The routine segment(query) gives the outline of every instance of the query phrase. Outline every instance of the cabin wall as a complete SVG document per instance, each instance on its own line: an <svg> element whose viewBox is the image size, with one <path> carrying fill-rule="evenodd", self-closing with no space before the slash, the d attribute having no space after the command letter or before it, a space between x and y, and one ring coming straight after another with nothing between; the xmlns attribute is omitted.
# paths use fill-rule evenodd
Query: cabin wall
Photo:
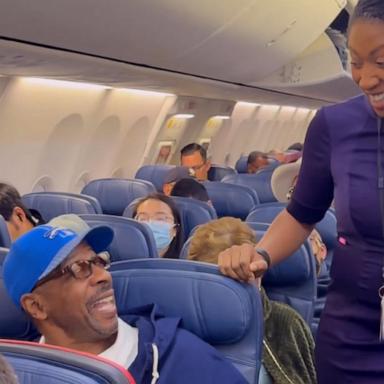
<svg viewBox="0 0 384 384"><path fill-rule="evenodd" d="M259 106L247 103L180 96L159 93L105 88L66 82L59 82L17 77L12 78L0 77L0 158L2 165L1 180L11 183L23 193L46 190L79 192L86 182L96 178L109 177L133 177L138 167L144 164L154 163L162 146L170 144L171 152L164 162L178 164L181 147L190 142L211 142L209 149L213 162L233 165L241 154L257 149L268 150L275 148L283 149L295 141L302 141L313 111L287 107ZM175 114L188 112L188 108L193 110L194 119L174 118ZM231 116L228 120L214 117L218 115Z"/></svg>
<svg viewBox="0 0 384 384"><path fill-rule="evenodd" d="M275 149L284 150L290 145L295 142L303 142L307 128L315 113L313 110L283 106L261 105L241 102L237 103L230 120L225 121L221 128L212 139L211 148L212 160L216 163L226 164L233 166L241 155L247 154L253 150L268 151Z"/></svg>
<svg viewBox="0 0 384 384"><path fill-rule="evenodd" d="M75 86L71 83L37 81L25 78L12 78L1 94L0 103L0 157L3 165L1 179L15 185L22 193L45 190L68 191L79 192L84 184L91 179L112 176L131 177L140 164L152 131L157 129L158 117L162 115L164 107L168 110L175 97L161 94L128 92L124 90L114 90L84 86Z"/></svg>

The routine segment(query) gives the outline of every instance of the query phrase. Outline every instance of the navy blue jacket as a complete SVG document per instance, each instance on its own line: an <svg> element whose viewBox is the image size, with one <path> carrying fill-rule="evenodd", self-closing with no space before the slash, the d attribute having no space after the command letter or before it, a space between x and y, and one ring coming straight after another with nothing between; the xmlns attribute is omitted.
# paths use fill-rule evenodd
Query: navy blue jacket
<svg viewBox="0 0 384 384"><path fill-rule="evenodd" d="M138 384L151 384L154 376L158 375L158 380L152 382L159 384L247 384L247 382L237 369L216 350L193 334L179 327L180 322L179 318L162 317L156 313L156 306L151 305L134 310L134 313L121 317L132 326L138 328L139 336L138 356L129 369Z"/></svg>

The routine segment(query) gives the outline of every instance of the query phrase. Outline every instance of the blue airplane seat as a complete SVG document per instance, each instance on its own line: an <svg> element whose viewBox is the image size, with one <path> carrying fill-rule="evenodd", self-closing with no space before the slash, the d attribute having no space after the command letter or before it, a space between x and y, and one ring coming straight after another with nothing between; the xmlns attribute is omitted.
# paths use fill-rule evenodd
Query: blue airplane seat
<svg viewBox="0 0 384 384"><path fill-rule="evenodd" d="M85 214L89 213L92 214L101 213L101 208L97 200L88 196L84 197L83 195L63 192L37 192L35 193L30 193L22 196L22 200L26 207L30 209L34 209L38 211L46 221L48 221L57 216L70 213L77 214Z"/></svg>
<svg viewBox="0 0 384 384"><path fill-rule="evenodd" d="M211 201L216 211L218 217L231 216L244 220L251 211L259 204L259 200L256 191L246 186L226 183L218 182L205 182L204 185L206 188Z"/></svg>
<svg viewBox="0 0 384 384"><path fill-rule="evenodd" d="M332 261L333 250L335 246L337 238L337 225L336 218L333 211L330 208L326 213L323 219L315 225L316 230L318 231L321 237L327 248L327 257L325 262L329 270L329 268ZM258 206L247 216L246 221L249 222L258 222L271 223L274 219L287 205L287 203L277 202L276 203L262 204Z"/></svg>
<svg viewBox="0 0 384 384"><path fill-rule="evenodd" d="M38 337L38 333L29 317L19 308L15 306L15 305L9 297L4 285L2 271L2 267L5 256L8 250L3 248L1 250L0 277L0 338L7 339L33 340Z"/></svg>
<svg viewBox="0 0 384 384"><path fill-rule="evenodd" d="M310 246L307 240L299 249L286 259L270 268L264 276L262 282L267 294L270 299L286 303L296 310L311 327L312 323L317 293L317 278L315 258L310 250ZM247 224L257 232L257 238L262 237L268 227L265 223L257 223L247 222Z"/></svg>
<svg viewBox="0 0 384 384"><path fill-rule="evenodd" d="M263 331L263 320L262 307L258 289L250 284L243 284L221 275L216 266L184 260L160 259L135 260L116 263L112 266L112 273L118 312L123 319L126 312L133 307L156 303L162 313L168 316L181 317L183 327L195 334L219 350L244 376L249 383L257 384L261 362Z"/></svg>
<svg viewBox="0 0 384 384"><path fill-rule="evenodd" d="M111 227L114 232L114 238L107 251L110 253L112 262L129 259L142 258L154 258L158 257L155 241L152 233L148 226L135 220L125 217L109 215L91 215L81 215L79 216L89 224L92 227L100 225L106 225Z"/></svg>
<svg viewBox="0 0 384 384"><path fill-rule="evenodd" d="M228 176L226 175L237 174L236 170L230 167L221 165L213 164L212 164L208 172L208 180L213 181L221 181L223 177Z"/></svg>
<svg viewBox="0 0 384 384"><path fill-rule="evenodd" d="M248 156L241 156L237 161L235 165L235 168L239 174L246 173L247 173L247 164Z"/></svg>
<svg viewBox="0 0 384 384"><path fill-rule="evenodd" d="M141 197L144 197L152 193L156 192L155 188L152 183L142 180L116 178L107 178L101 179L93 180L84 187L81 193L87 195L95 197L100 203L104 214L117 215L121 216L126 206L130 204L134 200Z"/></svg>
<svg viewBox="0 0 384 384"><path fill-rule="evenodd" d="M172 196L172 198L176 203L181 217L181 221L184 235L183 238L186 239L188 238L192 230L197 226L205 223L213 219L217 219L217 215L214 209L209 204L195 199L182 197L178 197ZM138 201L133 201L124 211L123 216L131 218L133 217L134 208Z"/></svg>
<svg viewBox="0 0 384 384"><path fill-rule="evenodd" d="M108 384L112 383L117 384L135 384L135 381L126 369L107 360L94 355L78 352L73 350L35 343L5 340L0 340L0 352L11 365L14 369L18 378L20 384Z"/></svg>
<svg viewBox="0 0 384 384"><path fill-rule="evenodd" d="M253 174L237 174L225 176L222 180L222 182L227 183L239 185L243 185L247 186L256 191L260 201L260 203L275 202L276 200L273 194L270 181L272 172L271 170Z"/></svg>
<svg viewBox="0 0 384 384"><path fill-rule="evenodd" d="M0 215L0 247L2 247L9 248L11 244L11 241L8 229L6 222L3 217L3 216Z"/></svg>
<svg viewBox="0 0 384 384"><path fill-rule="evenodd" d="M169 170L176 166L170 165L145 165L140 167L136 173L135 179L139 179L151 182L155 187L158 192L163 192L163 181L165 176Z"/></svg>

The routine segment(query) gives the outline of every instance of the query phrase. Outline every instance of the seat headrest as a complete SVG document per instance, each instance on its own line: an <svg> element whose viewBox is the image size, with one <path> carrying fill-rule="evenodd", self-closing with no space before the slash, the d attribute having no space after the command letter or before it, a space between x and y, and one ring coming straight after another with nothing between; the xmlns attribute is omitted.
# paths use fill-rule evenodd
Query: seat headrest
<svg viewBox="0 0 384 384"><path fill-rule="evenodd" d="M183 326L211 344L224 344L233 343L243 338L249 327L252 316L252 303L250 299L250 290L254 290L253 295L257 296L257 289L245 284L241 284L233 280L220 275L216 266L207 265L207 272L189 270L156 269L155 274L153 269L136 268L116 271L112 271L113 281L119 314L124 318L124 314L131 308L142 305L155 303L169 316L181 317L183 321ZM172 299L170 300L169 292L172 292ZM193 264L190 260L184 262Z"/></svg>
<svg viewBox="0 0 384 384"><path fill-rule="evenodd" d="M113 215L122 215L125 208L128 205L134 200L141 197L144 197L152 193L156 192L155 187L150 182L142 180L114 178L93 180L84 187L81 193L83 194L92 196L98 199L102 208L103 213Z"/></svg>
<svg viewBox="0 0 384 384"><path fill-rule="evenodd" d="M151 182L155 187L158 192L163 192L164 177L170 169L176 167L172 165L145 165L140 167L136 173L135 179L145 180Z"/></svg>
<svg viewBox="0 0 384 384"><path fill-rule="evenodd" d="M22 196L22 200L27 208L34 209L38 211L46 221L48 221L57 216L70 213L77 214L94 214L98 213L98 203L93 199L92 203L88 197L84 197L80 194L63 193L55 192L38 192L34 193L30 193Z"/></svg>
<svg viewBox="0 0 384 384"><path fill-rule="evenodd" d="M221 181L223 177L224 177L231 174L235 174L237 173L235 169L231 168L231 167L212 164L208 172L208 180L213 181Z"/></svg>
<svg viewBox="0 0 384 384"><path fill-rule="evenodd" d="M303 245L289 257L283 261L269 269L263 278L263 285L283 286L286 285L299 285L303 282L307 281L311 276L310 256L307 251L306 247Z"/></svg>

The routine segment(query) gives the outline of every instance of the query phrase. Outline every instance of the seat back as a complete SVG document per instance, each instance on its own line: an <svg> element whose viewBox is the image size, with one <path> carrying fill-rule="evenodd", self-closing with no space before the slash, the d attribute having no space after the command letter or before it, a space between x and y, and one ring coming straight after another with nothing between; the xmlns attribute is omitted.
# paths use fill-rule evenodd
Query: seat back
<svg viewBox="0 0 384 384"><path fill-rule="evenodd" d="M0 247L4 247L9 248L11 244L11 241L9 233L6 222L3 217L3 216L0 215Z"/></svg>
<svg viewBox="0 0 384 384"><path fill-rule="evenodd" d="M112 178L101 179L93 180L84 187L81 193L87 195L95 197L99 201L104 214L117 215L122 215L125 208L128 205L134 200L141 197L144 197L152 193L156 192L155 187L150 183L143 180Z"/></svg>
<svg viewBox="0 0 384 384"><path fill-rule="evenodd" d="M254 174L237 174L225 176L222 180L222 182L239 185L243 185L247 186L256 191L259 198L260 203L272 202L277 201L273 194L270 181L272 172L272 170L259 171L261 172Z"/></svg>
<svg viewBox="0 0 384 384"><path fill-rule="evenodd" d="M78 352L73 350L35 343L5 340L0 340L0 352L13 367L18 377L20 384L112 384L134 384L134 380L127 370L115 363L97 356L82 352Z"/></svg>
<svg viewBox="0 0 384 384"><path fill-rule="evenodd" d="M38 336L38 333L32 322L21 309L15 306L15 305L10 298L4 286L2 270L3 262L6 254L8 250L3 248L1 250L0 277L0 338L10 339L33 340Z"/></svg>
<svg viewBox="0 0 384 384"><path fill-rule="evenodd" d="M140 167L136 173L135 178L136 179L144 180L152 183L155 187L158 192L163 192L164 177L170 169L175 167L172 165L145 165Z"/></svg>
<svg viewBox="0 0 384 384"><path fill-rule="evenodd" d="M213 164L212 164L208 172L208 180L213 181L221 181L223 177L228 176L226 175L237 174L236 170L230 167L221 165Z"/></svg>
<svg viewBox="0 0 384 384"><path fill-rule="evenodd" d="M182 197L178 197L172 196L172 198L176 204L180 214L183 231L183 238L187 239L194 227L207 222L213 219L216 219L217 217L215 210L211 206L204 202L195 199ZM123 216L126 217L132 218L135 206L137 203L137 201L133 201L124 211Z"/></svg>
<svg viewBox="0 0 384 384"><path fill-rule="evenodd" d="M247 172L247 164L248 156L241 156L237 161L235 165L235 167L236 171L240 174L246 174Z"/></svg>
<svg viewBox="0 0 384 384"><path fill-rule="evenodd" d="M214 209L209 204L195 199L183 197L177 197L173 196L172 198L175 202L177 206L180 213L183 231L184 231L184 239L188 238L192 230L197 226L209 222L210 220L217 219L217 215Z"/></svg>
<svg viewBox="0 0 384 384"><path fill-rule="evenodd" d="M216 211L218 217L230 216L239 218L244 220L251 211L260 203L256 192L247 186L226 183L218 182L207 182L203 184L206 188L213 205Z"/></svg>
<svg viewBox="0 0 384 384"><path fill-rule="evenodd" d="M325 261L327 265L331 263L333 251L336 243L337 237L337 223L335 215L333 209L328 209L323 219L315 225L316 230L318 231L321 237L327 248L327 257ZM254 208L247 217L246 220L248 222L258 222L271 223L275 218L287 205L287 203L277 202L276 203L262 204Z"/></svg>
<svg viewBox="0 0 384 384"><path fill-rule="evenodd" d="M297 311L311 327L312 322L317 290L317 284L316 263L307 240L299 249L286 259L270 268L263 277L262 282L268 296L272 300L280 301L289 305ZM246 223L257 232L258 238L264 235L263 226L264 224L248 222Z"/></svg>
<svg viewBox="0 0 384 384"><path fill-rule="evenodd" d="M257 383L261 361L263 330L263 321L262 308L258 289L250 284L242 284L221 275L218 270L217 266L183 260L157 259L120 262L112 266L112 273L118 312L123 319L128 310L133 307L156 303L164 315L174 317L181 317L183 327L195 334L222 352L227 359L233 363L250 383ZM169 298L172 291L172 299Z"/></svg>
<svg viewBox="0 0 384 384"><path fill-rule="evenodd" d="M92 199L89 197L85 197L80 194L76 194L63 192L37 192L35 193L30 193L22 196L22 200L26 207L30 209L34 209L38 211L46 221L48 221L57 216L70 213L77 214L83 214L90 213L92 214L101 213L101 209L96 199Z"/></svg>
<svg viewBox="0 0 384 384"><path fill-rule="evenodd" d="M249 214L246 219L247 222L254 222L265 223L270 224L275 218L287 205L287 203L279 202L275 202L271 203L267 203L261 204L255 207Z"/></svg>
<svg viewBox="0 0 384 384"><path fill-rule="evenodd" d="M89 224L92 227L100 225L106 225L112 228L114 232L114 239L108 248L112 262L130 259L143 258L153 258L158 257L155 241L152 233L148 226L135 220L128 218L119 216L105 215L81 215L79 216Z"/></svg>

